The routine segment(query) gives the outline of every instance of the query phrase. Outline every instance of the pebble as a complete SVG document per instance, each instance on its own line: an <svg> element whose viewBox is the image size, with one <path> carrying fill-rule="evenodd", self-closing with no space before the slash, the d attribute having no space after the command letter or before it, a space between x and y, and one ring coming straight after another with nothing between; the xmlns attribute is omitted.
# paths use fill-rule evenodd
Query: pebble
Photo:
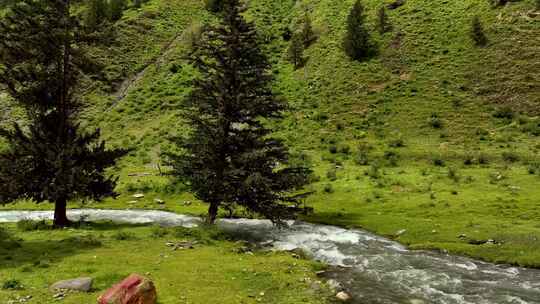
<svg viewBox="0 0 540 304"><path fill-rule="evenodd" d="M347 293L343 291L340 292L336 294L336 296L337 299L342 302L347 302L351 300L351 296Z"/></svg>

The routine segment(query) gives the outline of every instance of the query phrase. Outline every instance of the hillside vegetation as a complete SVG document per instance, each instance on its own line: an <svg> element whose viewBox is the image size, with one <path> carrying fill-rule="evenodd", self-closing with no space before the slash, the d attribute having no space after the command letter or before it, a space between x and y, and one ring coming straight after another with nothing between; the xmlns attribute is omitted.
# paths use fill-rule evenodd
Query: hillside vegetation
<svg viewBox="0 0 540 304"><path fill-rule="evenodd" d="M540 156L540 17L532 0L511 2L501 7L493 7L487 0L433 1L407 0L404 5L387 11L393 30L382 35L375 30L377 11L382 1L365 0L368 24L379 50L377 55L364 62L351 62L342 49L346 18L354 1L306 0L250 0L247 17L256 22L274 67L275 87L292 105L291 111L275 126L278 135L291 145L295 161L309 163L315 171L314 183L308 187L315 193L305 202L315 210L306 220L363 228L392 237L417 249L440 249L494 261L540 267ZM165 199L167 209L198 214L207 207L194 200L192 196L160 174L167 171L159 156L161 151L169 148L168 137L185 131L187 127L180 118L179 110L190 89L190 83L195 71L182 59L203 24L214 21L201 0L151 0L140 9L129 9L114 26L116 33L113 44L106 48L97 48L91 53L107 65L105 78L98 82L88 81L87 100L91 107L85 115L88 126L101 128L112 146L129 146L135 149L118 167L120 199L94 205L98 207L159 208L153 198ZM296 30L306 11L311 16L318 38L306 51L307 63L296 71L286 58L287 32ZM471 21L476 14L483 23L488 40L486 47L476 47L470 37ZM37 208L31 202L22 202L5 208ZM130 195L145 191L146 199L134 202Z"/></svg>

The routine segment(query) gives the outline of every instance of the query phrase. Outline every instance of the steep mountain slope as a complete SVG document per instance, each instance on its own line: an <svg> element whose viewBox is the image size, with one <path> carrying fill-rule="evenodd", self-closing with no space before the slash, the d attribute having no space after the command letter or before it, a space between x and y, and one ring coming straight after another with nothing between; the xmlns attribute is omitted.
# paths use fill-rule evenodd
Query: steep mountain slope
<svg viewBox="0 0 540 304"><path fill-rule="evenodd" d="M308 219L322 222L364 227L382 234L391 235L416 248L439 248L493 260L540 267L540 193L537 186L540 181L539 149L540 115L540 17L531 0L512 2L494 9L487 0L433 1L409 0L402 6L388 12L394 30L381 36L375 31L376 13L382 1L365 0L369 24L380 53L366 62L351 62L340 48L346 19L353 1L307 0L250 0L246 16L256 22L274 66L276 89L292 103L292 111L275 126L277 133L289 143L297 161L310 162L319 179L309 187L316 193L306 201L316 210ZM123 195L119 201L107 201L108 206L120 207L130 200L130 192L143 191L167 199L169 209L185 212L204 213L204 204L177 202L194 200L180 185L170 185L167 179L156 175L161 170L159 152L167 147L167 137L186 130L178 114L184 97L189 93L193 69L181 59L201 24L215 20L205 9L202 0L152 0L140 10L130 9L116 25L118 36L111 48L95 50L95 55L107 64L107 84L93 88L87 99L93 106L86 115L89 126L99 126L112 145L132 146L136 150L122 162L119 190ZM286 60L286 31L296 29L305 10L311 15L319 38L306 52L308 63L296 72ZM489 42L485 48L475 47L469 36L471 18L477 14L484 23ZM157 207L150 200L140 207ZM493 239L497 245L479 245Z"/></svg>

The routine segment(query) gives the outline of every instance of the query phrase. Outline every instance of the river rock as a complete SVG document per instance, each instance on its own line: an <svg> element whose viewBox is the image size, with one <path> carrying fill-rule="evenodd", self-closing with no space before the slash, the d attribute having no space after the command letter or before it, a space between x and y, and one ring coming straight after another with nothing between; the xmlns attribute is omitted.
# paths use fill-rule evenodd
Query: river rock
<svg viewBox="0 0 540 304"><path fill-rule="evenodd" d="M155 201L154 202L160 205L166 204L164 203L166 202L162 200L158 198L157 198L153 200Z"/></svg>
<svg viewBox="0 0 540 304"><path fill-rule="evenodd" d="M337 299L342 302L347 302L351 300L351 296L347 293L343 291L340 292L336 294L336 296Z"/></svg>
<svg viewBox="0 0 540 304"><path fill-rule="evenodd" d="M93 282L93 278L83 277L81 278L80 278L65 280L54 283L50 288L51 291L66 290L78 291L83 292L88 292L91 290Z"/></svg>
<svg viewBox="0 0 540 304"><path fill-rule="evenodd" d="M103 295L98 298L98 304L157 304L157 295L155 287L151 280L138 274L132 274L125 279L107 290Z"/></svg>
<svg viewBox="0 0 540 304"><path fill-rule="evenodd" d="M140 193L136 194L135 195L134 193L133 198L137 199L141 199L145 197L144 194Z"/></svg>

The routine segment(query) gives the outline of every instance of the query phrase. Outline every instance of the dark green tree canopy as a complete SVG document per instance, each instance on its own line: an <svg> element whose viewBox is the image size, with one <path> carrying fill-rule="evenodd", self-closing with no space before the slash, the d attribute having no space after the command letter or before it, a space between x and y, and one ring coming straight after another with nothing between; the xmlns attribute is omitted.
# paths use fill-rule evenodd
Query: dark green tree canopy
<svg viewBox="0 0 540 304"><path fill-rule="evenodd" d="M347 20L347 30L343 45L346 53L352 60L363 60L374 54L374 45L372 44L369 32L365 24L364 8L360 0L357 0L352 8Z"/></svg>
<svg viewBox="0 0 540 304"><path fill-rule="evenodd" d="M192 129L188 136L175 141L182 153L174 155L168 155L175 170L175 175L188 184L198 198L210 204L209 221L214 222L218 207L244 206L247 210L277 221L292 216L295 210L289 205L296 202L290 191L299 189L306 183L307 169L287 167L288 151L283 142L271 137L271 130L266 127L264 122L270 119L279 118L287 107L286 101L274 95L272 88L272 76L268 60L261 50L257 33L253 24L246 22L241 14L242 10L238 0L224 0L223 5L222 21L219 26L207 28L199 45L195 48L190 56L190 61L200 71L200 75L194 82L194 89L186 103L185 118Z"/></svg>
<svg viewBox="0 0 540 304"><path fill-rule="evenodd" d="M115 179L106 176L105 171L127 152L121 149L107 150L104 143L99 140L100 131L85 132L80 128L79 115L84 105L77 93L78 80L92 65L83 50L84 36L78 21L70 12L69 0L22 0L13 6L0 22L0 86L5 89L14 101L25 110L27 120L23 125L15 124L12 129L0 129L0 134L9 146L0 152L0 203L7 203L21 198L53 202L61 209L55 216L55 224L62 226L66 224L65 205L68 200L76 198L92 198L98 200L104 197L114 195Z"/></svg>

